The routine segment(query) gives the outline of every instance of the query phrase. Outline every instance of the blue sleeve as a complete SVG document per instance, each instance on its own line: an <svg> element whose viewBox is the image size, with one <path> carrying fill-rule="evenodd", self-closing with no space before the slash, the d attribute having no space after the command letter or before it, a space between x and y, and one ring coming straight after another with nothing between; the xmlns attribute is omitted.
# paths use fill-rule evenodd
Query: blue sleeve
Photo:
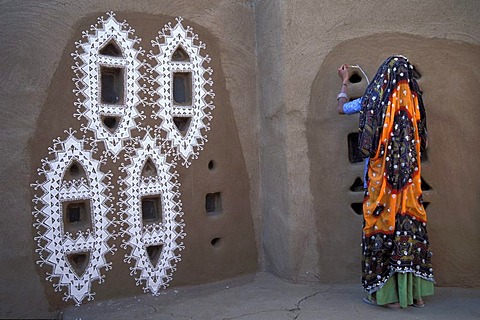
<svg viewBox="0 0 480 320"><path fill-rule="evenodd" d="M346 103L343 106L343 112L346 114L352 114L360 112L362 103L362 99L363 97L356 99Z"/></svg>

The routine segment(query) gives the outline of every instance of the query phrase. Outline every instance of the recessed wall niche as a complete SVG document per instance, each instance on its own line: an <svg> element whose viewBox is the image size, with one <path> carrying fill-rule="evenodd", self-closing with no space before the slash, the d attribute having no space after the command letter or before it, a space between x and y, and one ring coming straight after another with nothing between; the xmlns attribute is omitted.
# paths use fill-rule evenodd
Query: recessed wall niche
<svg viewBox="0 0 480 320"><path fill-rule="evenodd" d="M90 200L86 199L84 200L80 200L68 201L62 202L63 221L64 231L75 235L78 231L85 231L89 229L92 230L92 222L91 215Z"/></svg>
<svg viewBox="0 0 480 320"><path fill-rule="evenodd" d="M222 213L222 206L221 195L220 191L215 193L210 193L206 194L205 203L205 208L208 215L216 215Z"/></svg>
<svg viewBox="0 0 480 320"><path fill-rule="evenodd" d="M347 138L348 144L348 153L349 161L352 163L362 162L363 160L362 154L359 149L358 146L359 132L354 132L356 133L352 133L348 134Z"/></svg>
<svg viewBox="0 0 480 320"><path fill-rule="evenodd" d="M124 69L111 67L102 66L100 67L101 83L100 87L101 91L100 98L101 96L101 103L106 104L124 104Z"/></svg>
<svg viewBox="0 0 480 320"><path fill-rule="evenodd" d="M141 202L142 220L144 224L162 223L162 205L160 196L149 196L147 197L142 197Z"/></svg>
<svg viewBox="0 0 480 320"><path fill-rule="evenodd" d="M173 72L173 100L175 104L187 106L192 104L192 72Z"/></svg>

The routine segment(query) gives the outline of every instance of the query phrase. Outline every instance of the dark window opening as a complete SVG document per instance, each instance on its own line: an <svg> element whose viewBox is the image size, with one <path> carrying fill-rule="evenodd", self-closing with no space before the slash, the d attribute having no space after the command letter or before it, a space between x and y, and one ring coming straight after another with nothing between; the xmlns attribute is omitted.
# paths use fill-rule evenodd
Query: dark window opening
<svg viewBox="0 0 480 320"><path fill-rule="evenodd" d="M423 150L422 152L421 150L420 157L421 163L426 162L428 162L428 155L427 150Z"/></svg>
<svg viewBox="0 0 480 320"><path fill-rule="evenodd" d="M123 57L122 52L120 48L117 43L113 40L112 39L109 43L104 46L99 51L100 54L110 56L119 57Z"/></svg>
<svg viewBox="0 0 480 320"><path fill-rule="evenodd" d="M66 170L64 176L64 180L70 181L74 179L86 178L86 174L85 171L80 163L75 160L69 165L69 166Z"/></svg>
<svg viewBox="0 0 480 320"><path fill-rule="evenodd" d="M67 255L67 259L70 265L77 276L79 278L81 278L85 272L88 266L90 259L90 252L83 252L79 253L72 253Z"/></svg>
<svg viewBox="0 0 480 320"><path fill-rule="evenodd" d="M108 104L123 104L124 100L124 78L123 73L124 73L122 68L114 68L101 66L100 70L101 76L101 103Z"/></svg>
<svg viewBox="0 0 480 320"><path fill-rule="evenodd" d="M357 177L352 185L351 184L350 190L354 192L363 192L364 190L364 183L361 178Z"/></svg>
<svg viewBox="0 0 480 320"><path fill-rule="evenodd" d="M208 165L208 169L211 170L215 169L217 165L215 161L214 160L210 160L212 161L209 161Z"/></svg>
<svg viewBox="0 0 480 320"><path fill-rule="evenodd" d="M213 238L210 243L212 243L210 244L214 247L218 247L219 246L221 242L221 238L217 237L218 238Z"/></svg>
<svg viewBox="0 0 480 320"><path fill-rule="evenodd" d="M362 215L363 213L363 203L352 203L351 206L352 210L358 215Z"/></svg>
<svg viewBox="0 0 480 320"><path fill-rule="evenodd" d="M358 146L359 133L351 133L347 135L348 145L348 151L349 161L352 163L362 162L363 160L362 154Z"/></svg>
<svg viewBox="0 0 480 320"><path fill-rule="evenodd" d="M160 259L163 247L163 244L158 244L160 245L151 245L146 247L146 250L150 261L153 267L157 266L158 262Z"/></svg>
<svg viewBox="0 0 480 320"><path fill-rule="evenodd" d="M118 127L118 126L120 122L121 118L120 116L102 115L101 118L102 122L106 128L108 130L112 133L114 133Z"/></svg>
<svg viewBox="0 0 480 320"><path fill-rule="evenodd" d="M160 196L153 197L149 196L149 197L142 198L141 202L142 208L142 219L144 223L161 223L162 221L162 209Z"/></svg>
<svg viewBox="0 0 480 320"><path fill-rule="evenodd" d="M218 214L222 212L221 193L219 192L215 193L210 193L206 194L205 207L207 214L212 215Z"/></svg>
<svg viewBox="0 0 480 320"><path fill-rule="evenodd" d="M178 130L182 135L183 136L185 136L190 126L191 121L191 117L173 117L173 121Z"/></svg>
<svg viewBox="0 0 480 320"><path fill-rule="evenodd" d="M362 78L358 73L355 72L350 76L349 81L351 83L357 83L361 82Z"/></svg>
<svg viewBox="0 0 480 320"><path fill-rule="evenodd" d="M188 54L183 48L183 47L179 45L172 55L172 61L178 61L189 62L190 60L190 58Z"/></svg>
<svg viewBox="0 0 480 320"><path fill-rule="evenodd" d="M412 75L414 79L419 80L422 76L421 72L420 72L416 66L412 65L413 69L412 71Z"/></svg>
<svg viewBox="0 0 480 320"><path fill-rule="evenodd" d="M421 178L421 190L426 191L430 190L432 189L431 185L424 180L422 176Z"/></svg>
<svg viewBox="0 0 480 320"><path fill-rule="evenodd" d="M90 205L90 200L84 200L80 201L76 200L74 201L67 201L62 203L63 218L63 222L65 231L74 234L80 231L85 231L92 228L91 216Z"/></svg>
<svg viewBox="0 0 480 320"><path fill-rule="evenodd" d="M192 101L192 72L173 72L173 99L176 104L181 105L191 105Z"/></svg>
<svg viewBox="0 0 480 320"><path fill-rule="evenodd" d="M153 177L158 176L156 167L150 158L148 158L143 167L141 176L142 175L144 177Z"/></svg>

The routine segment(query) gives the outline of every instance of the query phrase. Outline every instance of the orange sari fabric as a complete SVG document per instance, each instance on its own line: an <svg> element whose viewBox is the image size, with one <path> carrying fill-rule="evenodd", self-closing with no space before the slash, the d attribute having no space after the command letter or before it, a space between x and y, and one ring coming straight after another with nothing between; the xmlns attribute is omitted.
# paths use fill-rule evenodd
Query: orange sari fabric
<svg viewBox="0 0 480 320"><path fill-rule="evenodd" d="M419 199L422 193L421 187L420 138L417 124L420 120L418 97L412 93L407 82L403 80L391 94L385 113L384 127L380 139L379 147L376 156L370 159L368 171L368 195L363 202L363 209L365 222L364 233L367 236L380 232L385 234L394 233L396 214L409 215L423 222L428 222L425 210ZM387 167L393 160L395 169L401 170L406 163L393 158L401 156L390 152L390 157L385 155L385 150L399 149L403 147L392 147L392 139L396 124L395 118L400 110L409 118L413 129L413 142L416 156L412 159L415 164L413 171L406 185L400 189L396 189L389 183L387 175ZM382 214L377 214L378 208L382 208Z"/></svg>

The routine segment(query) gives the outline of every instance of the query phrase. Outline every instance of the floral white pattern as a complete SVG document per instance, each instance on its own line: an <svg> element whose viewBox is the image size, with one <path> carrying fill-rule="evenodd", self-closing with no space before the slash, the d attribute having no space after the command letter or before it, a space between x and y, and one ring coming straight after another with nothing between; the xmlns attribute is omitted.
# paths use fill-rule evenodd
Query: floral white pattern
<svg viewBox="0 0 480 320"><path fill-rule="evenodd" d="M158 62L153 69L157 75L154 79L158 86L154 88L151 94L159 97L155 103L159 109L153 118L160 118L162 122L158 128L166 132L166 140L170 142L175 151L176 159L181 160L181 164L187 167L191 164L191 159L197 159L200 151L207 140L206 131L210 130L210 122L212 118L211 112L214 108L213 100L214 94L213 89L207 89L207 86L213 86L213 81L209 76L213 72L212 68L204 66L212 61L209 55L202 56L201 49L205 49L206 45L198 39L198 35L194 33L192 28L188 26L184 28L182 24L183 19L179 17L174 27L169 23L159 32L159 36L152 40L152 45L159 50L155 53L150 50L149 58ZM191 83L186 83L192 87L184 89L191 94L186 103L175 102L174 89L175 74L187 74L191 79ZM186 128L182 133L175 122L175 118L184 119ZM181 57L176 59L176 54Z"/></svg>
<svg viewBox="0 0 480 320"><path fill-rule="evenodd" d="M105 260L105 254L109 252L113 253L116 249L107 243L111 236L107 229L113 223L106 217L112 208L106 204L113 200L110 190L111 172L105 174L100 171L100 162L92 158L92 151L84 148L84 140L77 140L74 136L75 131L69 130L67 140L54 140L54 146L49 151L56 156L52 161L46 158L42 161L42 167L38 169L39 175L44 175L45 181L32 184L33 189L42 191L42 195L37 195L32 199L35 204L33 213L36 219L34 226L38 229L38 235L35 239L39 247L37 251L42 259L37 262L41 265L48 264L54 268L46 279L52 281L58 277L58 283L54 285L56 292L65 286L69 293L65 293L64 300L74 299L78 306L84 298L93 299L94 293L90 291L91 287L91 282L97 280L102 284L105 275L101 275L101 269L110 270L111 264ZM89 209L92 229L79 230L75 235L65 230L64 215L64 205L70 201L85 201L91 205ZM76 253L87 253L89 258L86 263L84 272L80 275L75 272L67 256ZM86 176L67 180L64 176L73 163L80 167Z"/></svg>
<svg viewBox="0 0 480 320"><path fill-rule="evenodd" d="M123 227L122 237L126 233L128 236L123 245L124 249L132 248L126 256L125 262L135 261L135 266L130 268L132 276L138 271L137 285L145 281L144 292L150 291L153 295L157 295L160 289L164 289L172 279L172 274L176 269L176 264L180 259L179 251L183 249L183 243L178 241L186 236L183 231L184 222L181 218L183 214L181 207L179 185L174 163L169 163L166 156L161 153L157 143L158 139L152 138L148 132L143 139L139 141L140 146L132 155L128 155L127 159L131 164L120 167L121 171L126 173L126 177L119 179L120 191L122 198L121 204L123 213L122 221L126 223ZM143 198L152 199L158 198L158 213L162 216L148 224L142 218L142 202ZM153 262L146 249L151 246L160 247L158 262ZM147 164L151 166L149 175L147 173Z"/></svg>

